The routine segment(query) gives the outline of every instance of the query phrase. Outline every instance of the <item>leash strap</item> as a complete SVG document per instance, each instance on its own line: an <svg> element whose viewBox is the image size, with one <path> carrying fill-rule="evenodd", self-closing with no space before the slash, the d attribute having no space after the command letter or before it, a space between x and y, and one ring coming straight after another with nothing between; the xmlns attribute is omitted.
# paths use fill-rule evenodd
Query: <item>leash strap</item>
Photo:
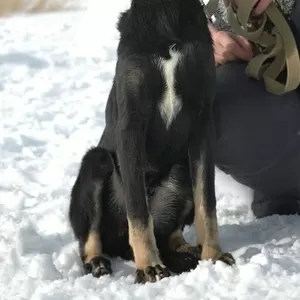
<svg viewBox="0 0 300 300"><path fill-rule="evenodd" d="M266 11L258 17L252 17L251 14L255 5L254 1L244 0L235 0L235 6L231 3L228 7L228 21L234 32L244 37L253 43L256 47L257 53L249 62L246 69L247 76L257 79L263 79L267 91L274 94L279 95L295 90L300 85L300 59L298 50L294 36L283 14L274 2L270 4ZM211 16L214 14L218 4L218 0L209 0L206 6L207 13ZM281 83L277 78L282 71L286 71L286 79L285 83Z"/></svg>
<svg viewBox="0 0 300 300"><path fill-rule="evenodd" d="M211 19L211 18L215 13L217 9L219 0L210 0L206 3L208 4L204 4L204 2L205 1L201 0L200 1L205 8L207 17L210 19Z"/></svg>

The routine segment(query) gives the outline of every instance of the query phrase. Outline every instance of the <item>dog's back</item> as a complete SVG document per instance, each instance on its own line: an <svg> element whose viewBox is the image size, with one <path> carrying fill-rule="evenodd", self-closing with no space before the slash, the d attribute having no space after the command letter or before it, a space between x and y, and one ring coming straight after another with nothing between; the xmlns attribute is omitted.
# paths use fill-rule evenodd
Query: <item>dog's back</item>
<svg viewBox="0 0 300 300"><path fill-rule="evenodd" d="M148 158L148 169L161 169L165 166L170 167L177 160L185 159L187 152L186 147L193 116L197 114L207 105L211 105L215 88L215 71L211 38L207 26L207 20L202 6L198 0L148 0L133 0L130 9L122 14L119 20L118 27L120 34L120 40L118 48L118 60L116 68L116 75L106 109L106 128L99 145L114 151L117 150L115 131L116 127L127 122L126 115L120 112L120 106L127 106L125 111L135 115L136 123L143 119L148 119L148 130L146 140L146 150ZM118 95L125 86L132 93L141 95L135 104L128 104L128 99Z"/></svg>

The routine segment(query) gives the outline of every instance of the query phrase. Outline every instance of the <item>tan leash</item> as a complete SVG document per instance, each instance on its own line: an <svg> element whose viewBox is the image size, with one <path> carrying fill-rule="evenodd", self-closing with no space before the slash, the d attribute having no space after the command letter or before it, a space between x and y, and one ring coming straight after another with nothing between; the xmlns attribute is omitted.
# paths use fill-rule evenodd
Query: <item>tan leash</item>
<svg viewBox="0 0 300 300"><path fill-rule="evenodd" d="M294 36L284 16L275 3L272 3L261 16L254 18L250 15L255 5L254 1L250 0L235 0L235 5L230 4L228 7L228 21L234 33L241 35L250 41L255 45L258 52L249 62L246 69L246 74L250 77L257 79L263 79L267 91L274 94L279 95L295 90L300 85L300 59L298 50ZM218 0L209 0L206 6L207 13L210 17L214 14L218 4ZM282 71L286 71L286 82L282 83L277 80L278 76Z"/></svg>
<svg viewBox="0 0 300 300"><path fill-rule="evenodd" d="M208 0L208 1L205 5L202 0L201 2L203 3L203 4L205 8L207 17L210 18L214 15L216 11L218 6L219 0Z"/></svg>

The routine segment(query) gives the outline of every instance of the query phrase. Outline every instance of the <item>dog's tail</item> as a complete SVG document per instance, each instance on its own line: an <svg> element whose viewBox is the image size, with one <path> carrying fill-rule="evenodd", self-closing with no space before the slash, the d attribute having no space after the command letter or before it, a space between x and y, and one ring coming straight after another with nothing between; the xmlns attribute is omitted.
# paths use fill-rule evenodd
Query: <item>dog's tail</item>
<svg viewBox="0 0 300 300"><path fill-rule="evenodd" d="M69 212L69 219L75 235L79 241L84 242L91 231L98 230L101 221L102 197L102 191L109 177L113 171L113 161L110 154L107 150L100 147L93 147L83 156L77 178L71 192L71 198Z"/></svg>

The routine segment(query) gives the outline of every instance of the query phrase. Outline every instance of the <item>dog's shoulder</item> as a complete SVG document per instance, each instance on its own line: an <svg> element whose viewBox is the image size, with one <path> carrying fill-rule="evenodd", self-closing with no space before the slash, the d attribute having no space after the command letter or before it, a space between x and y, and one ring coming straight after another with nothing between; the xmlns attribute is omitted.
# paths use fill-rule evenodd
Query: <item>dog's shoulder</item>
<svg viewBox="0 0 300 300"><path fill-rule="evenodd" d="M129 55L124 55L118 58L116 70L116 79L117 89L121 89L127 92L133 92L133 91L137 92L145 82L145 59L141 56L133 54Z"/></svg>

